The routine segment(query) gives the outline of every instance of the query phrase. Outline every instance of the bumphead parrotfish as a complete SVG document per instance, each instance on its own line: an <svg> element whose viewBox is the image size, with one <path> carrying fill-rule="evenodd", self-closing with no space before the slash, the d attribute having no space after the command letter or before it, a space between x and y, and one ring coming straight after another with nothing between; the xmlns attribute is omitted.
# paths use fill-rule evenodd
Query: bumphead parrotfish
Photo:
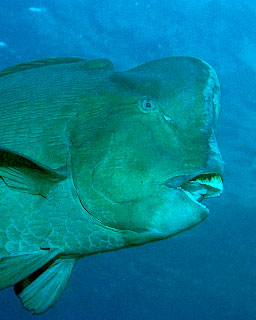
<svg viewBox="0 0 256 320"><path fill-rule="evenodd" d="M216 141L216 125L220 110L218 79L213 69L204 61L188 57L170 57L149 62L123 72L116 72L111 62L106 59L89 60L72 58L50 58L6 68L0 74L0 278L0 288L12 286L25 308L39 314L46 311L55 304L67 285L73 267L76 260L87 255L128 247L170 237L198 224L208 216L208 210L201 202L204 198L218 196L222 191L223 162Z"/></svg>

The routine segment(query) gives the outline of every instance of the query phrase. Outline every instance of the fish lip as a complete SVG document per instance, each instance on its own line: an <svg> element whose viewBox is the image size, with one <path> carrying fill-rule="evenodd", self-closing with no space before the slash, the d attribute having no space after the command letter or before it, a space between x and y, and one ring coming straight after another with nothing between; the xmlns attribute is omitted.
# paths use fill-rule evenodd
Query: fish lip
<svg viewBox="0 0 256 320"><path fill-rule="evenodd" d="M209 171L211 172L201 172L201 171L194 174L190 174L178 175L171 178L166 179L163 184L170 188L178 188L182 187L183 184L190 181L195 181L199 179L204 176L208 177L219 176L223 182L223 178L221 173L219 172Z"/></svg>
<svg viewBox="0 0 256 320"><path fill-rule="evenodd" d="M171 178L166 179L163 184L169 188L175 188L173 189L179 188L187 181L188 181L194 178L200 174L198 173L196 174L188 174L178 175Z"/></svg>
<svg viewBox="0 0 256 320"><path fill-rule="evenodd" d="M199 173L192 175L184 175L176 176L172 178L168 179L163 184L169 188L170 188L182 191L193 201L206 209L206 207L200 203L203 199L213 197L217 197L222 193L223 189L223 178L221 174L217 172L208 172L206 173Z"/></svg>

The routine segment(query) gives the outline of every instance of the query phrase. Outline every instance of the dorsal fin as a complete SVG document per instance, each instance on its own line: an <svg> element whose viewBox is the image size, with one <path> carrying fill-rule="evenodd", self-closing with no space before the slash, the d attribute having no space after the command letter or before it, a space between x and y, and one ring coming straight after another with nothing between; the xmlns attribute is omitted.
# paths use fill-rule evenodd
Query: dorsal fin
<svg viewBox="0 0 256 320"><path fill-rule="evenodd" d="M4 69L0 72L0 77L11 74L31 69L43 67L53 65L62 64L66 64L77 63L83 61L87 61L89 60L83 58L77 57L58 57L54 58L48 58L36 60L26 63L19 64L14 66L8 67Z"/></svg>
<svg viewBox="0 0 256 320"><path fill-rule="evenodd" d="M89 60L82 64L81 68L87 71L104 70L114 70L114 67L111 61L105 58L99 58L97 59Z"/></svg>
<svg viewBox="0 0 256 320"><path fill-rule="evenodd" d="M16 73L31 69L43 67L52 65L65 64L70 64L75 63L84 62L81 67L82 68L87 71L94 70L114 70L114 67L111 61L107 59L102 58L90 60L78 57L58 57L54 58L48 58L36 60L26 63L19 64L14 66L8 67L4 69L0 72L0 77L7 75Z"/></svg>

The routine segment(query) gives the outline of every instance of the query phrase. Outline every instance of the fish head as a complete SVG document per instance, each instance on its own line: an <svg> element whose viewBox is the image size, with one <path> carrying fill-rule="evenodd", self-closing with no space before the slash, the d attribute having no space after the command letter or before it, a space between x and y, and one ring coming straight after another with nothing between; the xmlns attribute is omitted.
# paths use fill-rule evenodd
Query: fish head
<svg viewBox="0 0 256 320"><path fill-rule="evenodd" d="M201 202L204 198L218 196L222 191L223 162L216 141L216 126L220 110L220 93L218 79L212 68L206 63L198 59L182 57L170 57L149 62L124 72L113 72L109 77L110 83L102 86L102 92L90 98L92 105L98 106L81 116L77 124L73 140L78 142L73 146L72 157L74 183L80 200L86 212L92 216L103 225L123 232L132 231L138 235L136 242L141 243L171 236L190 228L204 220L210 212ZM78 134L82 125L86 134Z"/></svg>

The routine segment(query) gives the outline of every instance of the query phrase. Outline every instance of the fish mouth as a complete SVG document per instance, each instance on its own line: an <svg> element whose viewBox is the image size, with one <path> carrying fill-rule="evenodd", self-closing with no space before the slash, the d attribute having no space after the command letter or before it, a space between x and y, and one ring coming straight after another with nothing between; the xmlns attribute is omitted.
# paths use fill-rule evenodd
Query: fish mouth
<svg viewBox="0 0 256 320"><path fill-rule="evenodd" d="M202 207L209 210L200 202L206 198L218 197L222 193L223 189L223 180L221 175L217 173L203 173L205 174L200 174L191 178L191 179L185 180L185 177L187 176L180 176L168 180L164 183L167 187L176 189L180 190L186 194L190 199ZM183 182L181 185L175 185L175 181Z"/></svg>

